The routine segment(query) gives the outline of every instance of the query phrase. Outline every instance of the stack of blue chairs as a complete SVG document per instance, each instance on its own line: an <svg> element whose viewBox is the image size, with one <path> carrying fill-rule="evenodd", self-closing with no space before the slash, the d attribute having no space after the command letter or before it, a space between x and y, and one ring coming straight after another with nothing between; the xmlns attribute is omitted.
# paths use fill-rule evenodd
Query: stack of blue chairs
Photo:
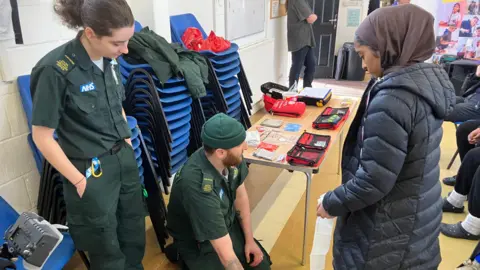
<svg viewBox="0 0 480 270"><path fill-rule="evenodd" d="M207 90L208 95L202 99L202 104L205 116L208 119L216 113L221 112L225 113L243 123L248 129L251 125L249 119L252 101L252 94L244 73L238 51L239 48L237 44L231 42L231 47L225 51L217 53L210 51L201 51L200 53L208 59L210 72L214 80L210 80ZM186 29L190 27L198 28L201 32L204 39L206 39L207 35L196 19L193 14L184 14L170 17L172 42L181 43L186 49L186 45L182 42L182 37Z"/></svg>
<svg viewBox="0 0 480 270"><path fill-rule="evenodd" d="M203 115L200 100L193 100L186 86L184 78L172 78L165 82L160 82L150 65L146 64L129 63L128 55L118 58L123 84L125 85L126 99L123 106L128 116L135 117L152 159L154 165L163 187L164 192L168 193L171 178L187 160L189 155L201 145L201 141L199 137L201 127L205 121ZM136 32L142 27L136 22Z"/></svg>
<svg viewBox="0 0 480 270"><path fill-rule="evenodd" d="M128 125L132 135L131 138L133 148L135 153L135 157L139 171L139 178L143 188L145 187L144 175L144 171L142 155L142 151L140 146L139 129L137 126L137 121L134 117L130 116L127 116L127 119Z"/></svg>
<svg viewBox="0 0 480 270"><path fill-rule="evenodd" d="M144 65L131 65L122 58L119 58L119 61L123 79L126 85L126 100L124 107L128 115L135 117L137 121L151 155L158 174L160 176L165 192L170 184L169 178L177 172L180 167L185 163L188 157L188 153L187 149L190 141L190 126L193 99L189 96L183 79L170 79L161 87L159 81L153 74L151 67Z"/></svg>

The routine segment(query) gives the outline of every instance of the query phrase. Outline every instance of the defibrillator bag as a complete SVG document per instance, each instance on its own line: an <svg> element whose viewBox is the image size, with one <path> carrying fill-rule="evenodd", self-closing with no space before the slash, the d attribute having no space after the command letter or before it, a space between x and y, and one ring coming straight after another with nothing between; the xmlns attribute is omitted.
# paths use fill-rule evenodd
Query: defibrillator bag
<svg viewBox="0 0 480 270"><path fill-rule="evenodd" d="M269 112L273 114L274 115L290 117L297 117L295 118L301 117L304 113L306 109L306 104L302 102L298 102L285 100L276 100L272 107L270 108Z"/></svg>
<svg viewBox="0 0 480 270"><path fill-rule="evenodd" d="M326 135L320 135L304 132L300 137L293 148L287 153L287 162L292 165L299 165L306 166L317 167L321 161L330 142L330 136Z"/></svg>
<svg viewBox="0 0 480 270"><path fill-rule="evenodd" d="M337 129L348 117L350 111L348 107L346 108L337 108L327 107L322 113L322 114L318 116L316 120L312 123L312 127L315 129Z"/></svg>

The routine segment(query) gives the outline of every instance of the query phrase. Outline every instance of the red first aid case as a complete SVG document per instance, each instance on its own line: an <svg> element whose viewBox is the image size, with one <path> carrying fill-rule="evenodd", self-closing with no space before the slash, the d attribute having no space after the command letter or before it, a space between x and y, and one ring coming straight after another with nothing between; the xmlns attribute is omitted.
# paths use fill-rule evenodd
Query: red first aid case
<svg viewBox="0 0 480 270"><path fill-rule="evenodd" d="M324 135L320 135L304 132L299 139L295 145L287 154L287 162L292 165L297 165L314 167L318 167L321 161L324 156L325 152L329 145L330 141L330 136Z"/></svg>
<svg viewBox="0 0 480 270"><path fill-rule="evenodd" d="M315 129L336 129L348 118L350 111L348 107L346 108L337 108L327 107L317 119L312 123L312 127Z"/></svg>
<svg viewBox="0 0 480 270"><path fill-rule="evenodd" d="M297 117L295 118L301 117L304 113L306 109L306 104L302 102L289 101L285 100L277 100L273 105L271 109L270 110L271 113L275 115L291 117Z"/></svg>

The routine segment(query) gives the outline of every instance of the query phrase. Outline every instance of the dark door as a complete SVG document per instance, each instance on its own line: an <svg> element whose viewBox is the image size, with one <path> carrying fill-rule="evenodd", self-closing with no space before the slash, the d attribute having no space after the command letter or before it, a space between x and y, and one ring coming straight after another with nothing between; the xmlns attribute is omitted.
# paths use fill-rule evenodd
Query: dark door
<svg viewBox="0 0 480 270"><path fill-rule="evenodd" d="M315 78L333 78L335 54L335 45L337 25L338 18L339 0L308 0L318 18L313 27L316 43L315 54L317 59L317 63L315 75Z"/></svg>

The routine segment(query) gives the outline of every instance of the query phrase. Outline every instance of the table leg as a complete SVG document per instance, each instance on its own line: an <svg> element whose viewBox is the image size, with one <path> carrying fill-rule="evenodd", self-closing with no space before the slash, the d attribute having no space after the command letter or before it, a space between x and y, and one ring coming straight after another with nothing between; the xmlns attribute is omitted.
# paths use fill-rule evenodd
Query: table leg
<svg viewBox="0 0 480 270"><path fill-rule="evenodd" d="M307 182L306 185L306 189L305 206L304 225L303 245L302 256L302 261L301 265L304 266L305 264L305 258L306 244L307 228L308 222L308 218L310 195L311 188L312 174L311 172L305 173Z"/></svg>
<svg viewBox="0 0 480 270"><path fill-rule="evenodd" d="M339 143L338 148L339 146L339 156L338 160L337 175L341 175L342 156L343 149L343 130L339 135L338 141Z"/></svg>

